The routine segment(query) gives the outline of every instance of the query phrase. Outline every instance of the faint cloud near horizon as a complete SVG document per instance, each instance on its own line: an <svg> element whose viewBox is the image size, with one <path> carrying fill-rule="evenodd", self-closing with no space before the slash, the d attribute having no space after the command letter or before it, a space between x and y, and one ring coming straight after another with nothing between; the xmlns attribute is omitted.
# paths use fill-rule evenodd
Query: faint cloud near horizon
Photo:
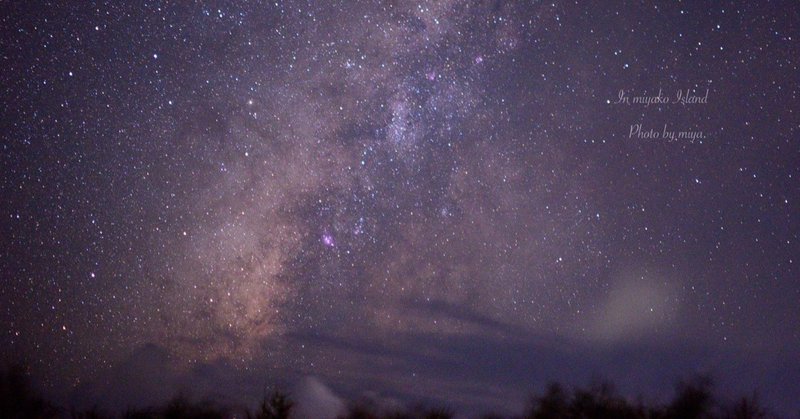
<svg viewBox="0 0 800 419"><path fill-rule="evenodd" d="M297 393L297 406L296 417L300 419L334 419L346 413L346 404L344 400L338 396L320 379L314 376L307 376L300 384Z"/></svg>
<svg viewBox="0 0 800 419"><path fill-rule="evenodd" d="M600 302L597 309L590 318L586 327L586 337L600 343L617 344L670 333L671 328L677 323L681 309L679 290L673 285L674 281L659 279L658 275L647 273L628 273L622 275Z"/></svg>

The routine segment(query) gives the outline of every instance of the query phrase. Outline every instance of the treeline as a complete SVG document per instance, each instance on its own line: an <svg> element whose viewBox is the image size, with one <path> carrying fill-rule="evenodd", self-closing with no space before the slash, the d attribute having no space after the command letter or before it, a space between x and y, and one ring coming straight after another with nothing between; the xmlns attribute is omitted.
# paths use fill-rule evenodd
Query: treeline
<svg viewBox="0 0 800 419"><path fill-rule="evenodd" d="M761 406L756 397L743 397L734 402L723 403L713 395L711 381L707 378L697 378L693 380L679 383L674 396L670 402L662 405L648 405L641 401L632 401L619 395L610 384L605 383L569 390L558 384L551 384L543 394L533 396L523 415L508 417L515 419L585 419L599 418L618 419L749 419L774 417ZM96 409L82 410L60 408L46 401L33 391L22 368L12 368L3 372L0 378L0 418L10 419L45 418L98 419L114 418L135 419L222 419L226 418L259 419L293 419L298 407L289 395L277 391L266 397L254 410L226 408L210 402L192 402L182 397L176 397L164 406L142 409L128 410L121 413L113 414ZM363 403L355 403L339 419L449 419L455 417L455 412L445 408L416 408L405 411L386 412ZM507 417L491 414L483 414L482 419L498 419ZM478 415L469 412L461 412L472 418Z"/></svg>

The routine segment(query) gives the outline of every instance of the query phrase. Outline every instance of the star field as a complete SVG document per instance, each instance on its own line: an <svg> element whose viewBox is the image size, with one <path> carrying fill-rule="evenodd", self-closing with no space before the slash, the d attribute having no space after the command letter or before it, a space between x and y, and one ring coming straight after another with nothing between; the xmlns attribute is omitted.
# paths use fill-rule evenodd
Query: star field
<svg viewBox="0 0 800 419"><path fill-rule="evenodd" d="M702 2L591 5L571 2L436 1L278 2L19 2L2 4L2 140L0 190L0 343L4 362L24 362L47 393L61 400L143 403L169 396L184 383L219 391L235 400L257 399L265 382L293 383L313 375L344 397L359 397L369 390L390 400L438 399L463 409L519 409L527 392L553 379L582 382L597 373L619 380L624 392L658 395L666 382L700 371L712 371L724 389L744 393L756 388L782 411L797 411L800 345L799 214L798 7L792 3ZM660 88L669 99L680 89L709 99L704 104L619 105L619 90L655 97ZM119 371L150 381L147 365L170 378L141 399L117 393ZM631 137L629 128L639 123L644 129L703 132L702 137L671 140Z"/></svg>

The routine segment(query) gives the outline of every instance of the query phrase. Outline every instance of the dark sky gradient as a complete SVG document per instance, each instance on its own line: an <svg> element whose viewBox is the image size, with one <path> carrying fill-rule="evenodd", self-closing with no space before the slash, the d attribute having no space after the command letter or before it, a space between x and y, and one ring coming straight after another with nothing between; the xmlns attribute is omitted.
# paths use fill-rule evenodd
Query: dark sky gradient
<svg viewBox="0 0 800 419"><path fill-rule="evenodd" d="M3 362L24 362L45 393L59 402L121 406L157 403L181 389L235 403L251 403L275 382L293 389L320 418L347 399L367 397L392 405L424 400L447 403L463 413L521 410L527 394L553 379L580 385L600 375L617 383L623 393L659 401L670 396L675 380L710 372L724 395L746 394L757 388L766 404L785 414L800 412L800 116L798 112L800 6L795 2L556 3L448 0L376 2L2 2L0 197L0 344ZM671 100L687 90L708 103L614 104L621 89L630 97L663 94ZM702 132L704 138L647 139L629 135L631 124L645 129Z"/></svg>

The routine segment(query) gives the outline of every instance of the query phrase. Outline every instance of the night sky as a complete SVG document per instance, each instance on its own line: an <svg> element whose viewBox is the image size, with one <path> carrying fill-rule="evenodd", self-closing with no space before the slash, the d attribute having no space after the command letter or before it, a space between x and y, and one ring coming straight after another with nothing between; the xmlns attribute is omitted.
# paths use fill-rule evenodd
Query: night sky
<svg viewBox="0 0 800 419"><path fill-rule="evenodd" d="M447 404L462 413L522 411L527 395L554 380L581 386L600 376L615 382L623 394L657 401L670 397L676 380L710 372L723 396L758 393L778 413L800 412L800 120L797 107L800 78L800 6L794 2L607 2L401 1L143 2L3 2L0 6L2 115L0 123L0 352L3 363L24 363L37 386L54 401L79 405L137 406L161 402L179 391L245 405L261 398L265 386L282 385L323 418L347 400L366 398L388 405L424 402Z"/></svg>

